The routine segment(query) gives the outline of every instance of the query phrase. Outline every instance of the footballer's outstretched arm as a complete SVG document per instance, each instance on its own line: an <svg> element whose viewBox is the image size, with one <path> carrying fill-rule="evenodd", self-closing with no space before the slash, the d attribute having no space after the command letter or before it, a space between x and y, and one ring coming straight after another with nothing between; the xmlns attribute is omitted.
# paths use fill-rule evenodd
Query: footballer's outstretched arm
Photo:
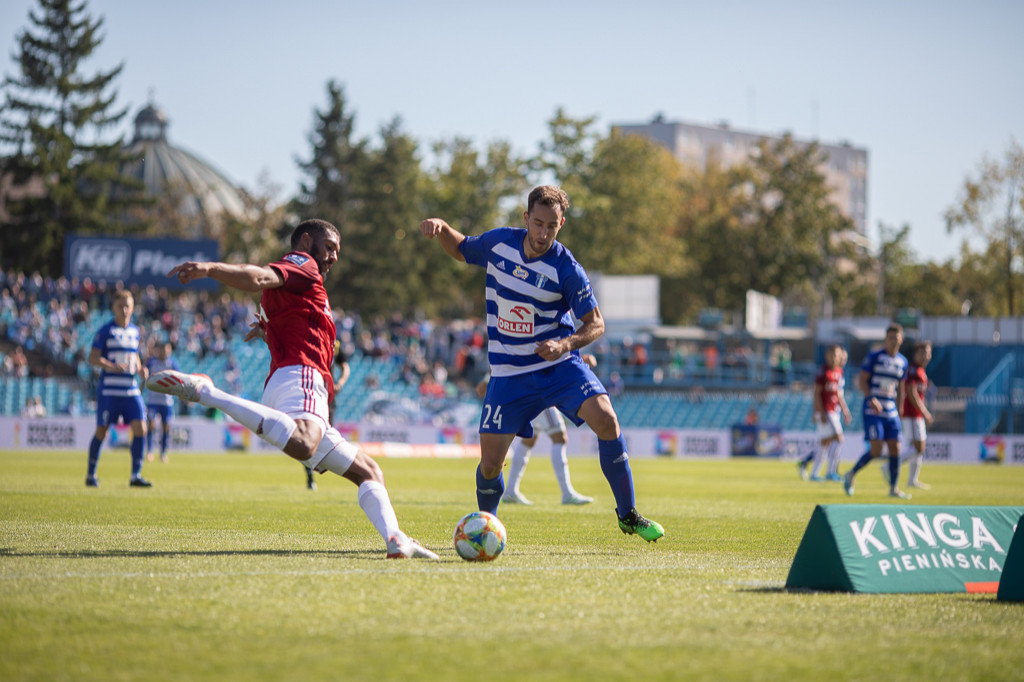
<svg viewBox="0 0 1024 682"><path fill-rule="evenodd" d="M283 286L284 281L279 272L268 266L260 266L249 264L230 264L219 262L186 262L176 266L168 273L168 277L177 276L180 282L185 284L204 277L208 277L231 287L246 291L254 292Z"/></svg>
<svg viewBox="0 0 1024 682"><path fill-rule="evenodd" d="M465 262L465 258L459 248L460 245L465 238L465 235L451 227L448 223L441 219L437 218L430 218L421 222L420 227L422 233L429 238L438 238L444 250L454 259L460 261Z"/></svg>

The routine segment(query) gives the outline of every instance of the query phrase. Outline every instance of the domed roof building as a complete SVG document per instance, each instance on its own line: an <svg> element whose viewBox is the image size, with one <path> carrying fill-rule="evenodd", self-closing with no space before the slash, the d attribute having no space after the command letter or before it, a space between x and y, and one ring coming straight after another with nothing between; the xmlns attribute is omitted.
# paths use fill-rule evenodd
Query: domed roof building
<svg viewBox="0 0 1024 682"><path fill-rule="evenodd" d="M139 157L138 161L131 162L122 167L122 173L142 182L147 196L171 202L179 224L189 237L216 237L221 219L231 216L242 218L246 211L242 194L225 175L197 156L170 144L167 138L168 120L164 112L150 103L136 114L134 136L127 149Z"/></svg>

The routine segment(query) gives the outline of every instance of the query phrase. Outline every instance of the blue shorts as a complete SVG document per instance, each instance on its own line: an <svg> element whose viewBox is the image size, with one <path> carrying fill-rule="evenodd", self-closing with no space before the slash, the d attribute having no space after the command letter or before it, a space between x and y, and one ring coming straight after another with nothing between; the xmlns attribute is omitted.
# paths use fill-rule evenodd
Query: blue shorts
<svg viewBox="0 0 1024 682"><path fill-rule="evenodd" d="M119 417L126 425L136 420L145 420L145 408L141 395L121 397L100 396L97 400L97 417L96 422L98 427L107 427L118 423Z"/></svg>
<svg viewBox="0 0 1024 682"><path fill-rule="evenodd" d="M489 381L482 411L479 433L516 434L526 439L534 436L534 430L530 422L548 407L556 407L571 421L578 426L584 422L577 414L584 401L595 395L607 394L607 390L589 367L574 353L570 359L547 368L519 375L504 377L492 377Z"/></svg>
<svg viewBox="0 0 1024 682"><path fill-rule="evenodd" d="M894 417L888 417L869 413L865 413L863 417L866 439L870 441L881 440L894 440L898 441L902 440L902 429L901 420L898 416Z"/></svg>
<svg viewBox="0 0 1024 682"><path fill-rule="evenodd" d="M147 418L151 421L153 421L157 415L163 424L169 424L173 415L172 406L161 404L147 404L146 406Z"/></svg>

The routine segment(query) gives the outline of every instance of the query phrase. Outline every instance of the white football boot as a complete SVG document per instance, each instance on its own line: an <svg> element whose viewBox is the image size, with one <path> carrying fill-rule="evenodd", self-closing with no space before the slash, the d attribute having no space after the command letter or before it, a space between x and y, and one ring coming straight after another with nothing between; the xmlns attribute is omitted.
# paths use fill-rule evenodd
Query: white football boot
<svg viewBox="0 0 1024 682"><path fill-rule="evenodd" d="M563 505L585 505L593 502L593 497L586 496L574 491L569 495L563 497L562 502Z"/></svg>
<svg viewBox="0 0 1024 682"><path fill-rule="evenodd" d="M402 533L390 538L387 543L387 559L418 558L424 559L439 560L440 558L437 554L424 547L416 540Z"/></svg>
<svg viewBox="0 0 1024 682"><path fill-rule="evenodd" d="M169 369L158 372L150 377L146 382L146 388L157 393L169 394L193 402L199 402L199 392L201 387L205 385L213 385L210 377L204 374L189 374Z"/></svg>

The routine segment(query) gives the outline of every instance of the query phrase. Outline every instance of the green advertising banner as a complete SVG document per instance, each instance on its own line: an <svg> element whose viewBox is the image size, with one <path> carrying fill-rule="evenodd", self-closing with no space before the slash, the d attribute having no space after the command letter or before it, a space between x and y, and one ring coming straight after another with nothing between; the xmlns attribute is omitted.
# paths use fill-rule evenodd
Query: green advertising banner
<svg viewBox="0 0 1024 682"><path fill-rule="evenodd" d="M1003 574L999 584L997 595L997 600L1016 601L1024 601L1024 517L1018 520L1017 528L1012 540L1003 569Z"/></svg>
<svg viewBox="0 0 1024 682"><path fill-rule="evenodd" d="M965 592L996 593L1009 547L1024 507L872 505L819 505L815 509L798 549L785 587L875 593L920 593Z"/></svg>

